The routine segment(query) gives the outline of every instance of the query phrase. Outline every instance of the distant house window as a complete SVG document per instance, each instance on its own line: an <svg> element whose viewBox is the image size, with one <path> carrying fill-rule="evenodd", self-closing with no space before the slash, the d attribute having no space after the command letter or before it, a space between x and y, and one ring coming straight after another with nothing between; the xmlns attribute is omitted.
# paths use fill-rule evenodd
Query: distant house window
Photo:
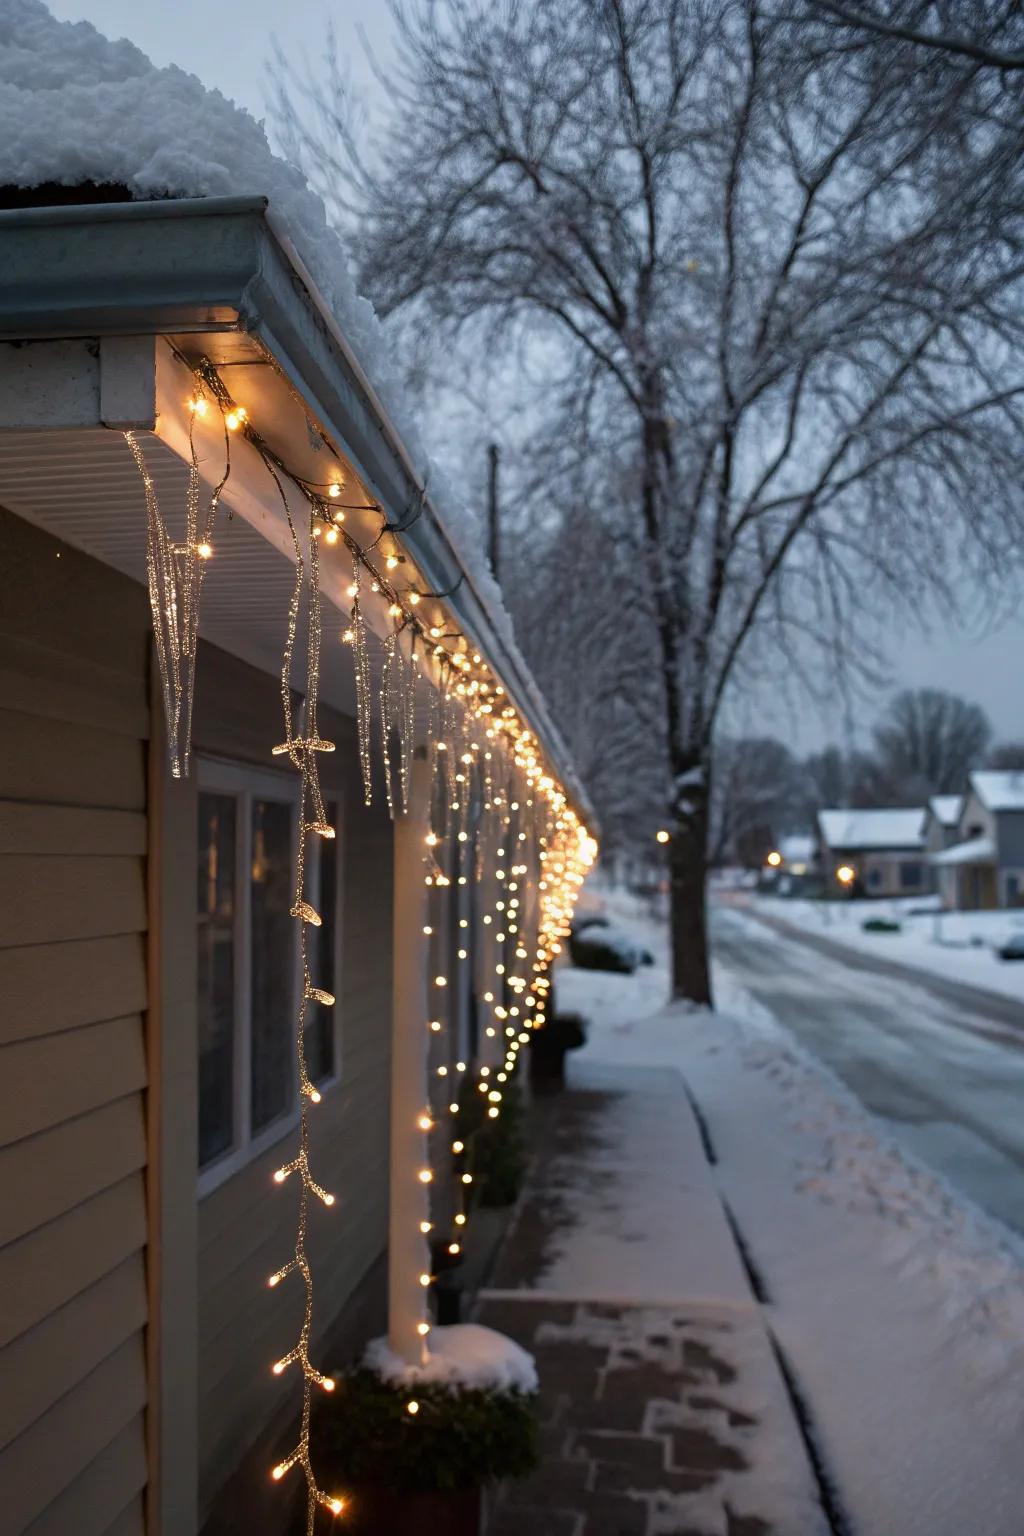
<svg viewBox="0 0 1024 1536"><path fill-rule="evenodd" d="M866 879L869 887L876 887L880 885L882 880L882 871L876 866L870 866L867 872Z"/></svg>
<svg viewBox="0 0 1024 1536"><path fill-rule="evenodd" d="M922 863L915 861L900 862L899 868L900 884L905 887L920 887L922 880Z"/></svg>
<svg viewBox="0 0 1024 1536"><path fill-rule="evenodd" d="M202 1189L212 1187L288 1129L297 1114L297 1079L293 1030L300 985L298 924L291 916L294 847L298 831L297 785L282 776L204 761L200 766L197 851L198 1035L199 1118L198 1157ZM325 921L309 934L310 971L315 985L336 992L338 842L316 839L307 856L307 891ZM335 1075L335 1010L310 1004L306 1025L307 1066L313 1080L320 1083ZM330 806L333 824L338 807Z"/></svg>
<svg viewBox="0 0 1024 1536"><path fill-rule="evenodd" d="M1006 874L1005 885L1005 906L1010 907L1017 907L1024 906L1024 875L1018 872L1014 872Z"/></svg>

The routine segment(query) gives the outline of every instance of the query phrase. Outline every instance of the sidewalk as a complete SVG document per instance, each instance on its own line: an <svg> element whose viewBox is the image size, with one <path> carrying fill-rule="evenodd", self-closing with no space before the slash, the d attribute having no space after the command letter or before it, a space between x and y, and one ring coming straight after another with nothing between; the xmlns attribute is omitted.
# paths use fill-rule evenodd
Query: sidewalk
<svg viewBox="0 0 1024 1536"><path fill-rule="evenodd" d="M476 1319L516 1338L536 1356L541 1382L543 1463L530 1479L505 1491L489 1523L488 1536L809 1536L828 1532L807 1453L758 1303L753 1295L710 1172L696 1119L679 1073L642 1067L603 1067L574 1061L570 1088L536 1104L536 1155L532 1174L488 1289L480 1294Z"/></svg>

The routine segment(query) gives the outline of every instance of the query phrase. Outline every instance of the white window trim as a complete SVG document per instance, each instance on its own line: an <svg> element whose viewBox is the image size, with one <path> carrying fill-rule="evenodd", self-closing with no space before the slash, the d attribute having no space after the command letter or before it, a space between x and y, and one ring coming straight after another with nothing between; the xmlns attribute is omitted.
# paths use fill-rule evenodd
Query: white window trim
<svg viewBox="0 0 1024 1536"><path fill-rule="evenodd" d="M199 756L196 761L197 790L232 796L236 802L236 893L234 939L236 962L233 1020L233 1144L197 1171L197 1194L200 1201L296 1129L299 1119L298 1075L294 1052L291 1056L291 1090L289 1107L253 1137L251 1133L251 1028L250 1005L251 971L250 873L253 799L265 798L288 803L293 810L290 857L293 861L298 828L299 782L292 776L233 761ZM338 1007L332 1008L334 1073L317 1085L324 1099L339 1086L341 1079L341 1036ZM340 990L341 963L340 916L342 909L341 869L342 859L338 860L335 908L338 916L333 937L336 993ZM290 1009L293 1018L298 1003L301 980L298 932L296 927ZM324 798L332 803L340 797L329 795Z"/></svg>

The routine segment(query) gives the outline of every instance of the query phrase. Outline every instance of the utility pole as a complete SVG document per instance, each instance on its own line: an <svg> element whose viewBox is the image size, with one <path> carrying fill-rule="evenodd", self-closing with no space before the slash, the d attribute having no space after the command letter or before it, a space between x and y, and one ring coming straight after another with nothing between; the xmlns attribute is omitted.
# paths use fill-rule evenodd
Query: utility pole
<svg viewBox="0 0 1024 1536"><path fill-rule="evenodd" d="M488 542L489 561L495 581L500 581L500 528L498 494L498 466L500 454L499 444L492 442L488 445L489 469L488 526L489 537Z"/></svg>

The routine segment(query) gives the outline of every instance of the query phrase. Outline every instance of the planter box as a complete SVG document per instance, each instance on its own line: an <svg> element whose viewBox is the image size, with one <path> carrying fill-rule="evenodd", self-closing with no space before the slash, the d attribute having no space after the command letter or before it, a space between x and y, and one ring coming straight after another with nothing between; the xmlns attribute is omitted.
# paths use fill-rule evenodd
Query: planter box
<svg viewBox="0 0 1024 1536"><path fill-rule="evenodd" d="M482 1501L480 1490L452 1493L397 1493L388 1489L355 1487L351 1491L351 1503L346 1510L343 1524L347 1536L416 1536L480 1536Z"/></svg>

